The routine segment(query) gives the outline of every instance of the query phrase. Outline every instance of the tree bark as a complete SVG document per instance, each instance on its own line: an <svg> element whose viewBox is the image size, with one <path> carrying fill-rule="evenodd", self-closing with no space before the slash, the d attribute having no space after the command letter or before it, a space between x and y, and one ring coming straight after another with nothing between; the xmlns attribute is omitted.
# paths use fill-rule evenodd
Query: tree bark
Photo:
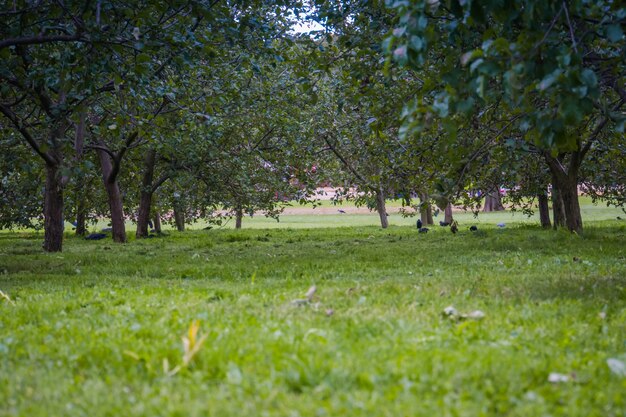
<svg viewBox="0 0 626 417"><path fill-rule="evenodd" d="M555 158L546 153L544 155L552 176L553 184L553 195L557 194L557 202L559 197L562 202L562 206L565 217L565 224L570 231L580 234L583 230L583 225L578 196L578 173L581 161L584 155L581 151L576 151L571 154L571 158L568 168L564 167L562 158ZM555 225L558 224L555 217Z"/></svg>
<svg viewBox="0 0 626 417"><path fill-rule="evenodd" d="M501 196L498 188L488 191L485 197L485 203L483 208L483 212L487 212L500 211L504 210L501 200Z"/></svg>
<svg viewBox="0 0 626 417"><path fill-rule="evenodd" d="M63 235L63 189L59 173L59 165L54 165L46 164L46 182L44 200L44 243L43 247L46 252L58 252L62 251Z"/></svg>
<svg viewBox="0 0 626 417"><path fill-rule="evenodd" d="M424 193L419 193L420 203L420 217L423 225L431 225L434 223L433 219L432 208L431 203L430 205L428 194Z"/></svg>
<svg viewBox="0 0 626 417"><path fill-rule="evenodd" d="M113 166L109 154L102 150L97 150L101 165L103 180L107 193L111 216L112 232L113 241L119 243L124 243L127 241L125 229L125 221L121 194L117 180L112 176L113 170Z"/></svg>
<svg viewBox="0 0 626 417"><path fill-rule="evenodd" d="M154 229L155 233L161 233L162 231L161 219L160 214L157 210L154 215Z"/></svg>
<svg viewBox="0 0 626 417"><path fill-rule="evenodd" d="M566 224L567 228L571 231L580 234L583 230L583 225L579 202L578 195L578 184L576 180L568 178L568 180L561 189L563 204L565 210Z"/></svg>
<svg viewBox="0 0 626 417"><path fill-rule="evenodd" d="M136 238L138 239L148 237L148 224L150 217L150 213L152 205L153 185L154 170L156 157L156 151L153 149L148 149L145 156L144 163L144 167L142 179L142 186L140 194L140 201L137 220L137 225Z"/></svg>
<svg viewBox="0 0 626 417"><path fill-rule="evenodd" d="M553 180L551 197L552 197L554 229L565 226L565 211L561 194L558 187L556 180Z"/></svg>
<svg viewBox="0 0 626 417"><path fill-rule="evenodd" d="M379 189L376 193L376 209L378 213L380 218L381 226L384 229L388 227L388 221L386 209L386 202L385 193L383 189Z"/></svg>
<svg viewBox="0 0 626 417"><path fill-rule="evenodd" d="M83 188L84 185L81 180L78 184L79 188L80 187L77 193L76 219L76 227L75 234L78 236L84 236L86 233L86 203Z"/></svg>
<svg viewBox="0 0 626 417"><path fill-rule="evenodd" d="M180 202L180 201L176 200L173 207L175 223L178 231L182 233L185 229L185 225L184 208Z"/></svg>
<svg viewBox="0 0 626 417"><path fill-rule="evenodd" d="M235 228L237 229L241 229L242 226L243 210L240 204L236 207L235 214L235 221L236 219Z"/></svg>
<svg viewBox="0 0 626 417"><path fill-rule="evenodd" d="M448 203L445 209L444 214L444 222L450 224L452 224L453 220L452 207L451 203Z"/></svg>
<svg viewBox="0 0 626 417"><path fill-rule="evenodd" d="M549 211L548 197L545 191L542 193L538 194L538 204L540 219L540 223L543 228L551 228L551 224L550 220Z"/></svg>
<svg viewBox="0 0 626 417"><path fill-rule="evenodd" d="M86 233L86 190L85 178L83 173L79 173L76 180L76 220L75 234L78 236L84 236ZM86 130L86 114L84 111L79 114L79 121L76 127L75 139L74 143L75 155L74 159L77 165L82 162L84 153L84 142Z"/></svg>

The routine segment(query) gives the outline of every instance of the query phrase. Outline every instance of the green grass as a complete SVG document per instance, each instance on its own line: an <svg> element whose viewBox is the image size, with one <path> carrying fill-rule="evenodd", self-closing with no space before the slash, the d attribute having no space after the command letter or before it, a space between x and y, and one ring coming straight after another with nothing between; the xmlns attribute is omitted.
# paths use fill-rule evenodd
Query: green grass
<svg viewBox="0 0 626 417"><path fill-rule="evenodd" d="M115 245L109 241L92 242L67 237L63 254L41 254L41 235L30 233L0 233L0 288L12 301L0 299L0 416L436 416L626 416L626 377L610 371L607 359L626 360L626 221L588 221L584 236L544 230L520 222L499 230L485 221L477 234L463 229L457 236L437 226L424 236L411 227L393 226L386 231L374 226L307 229L293 228L172 232L166 237ZM194 320L200 320L199 335L207 338L192 359L175 374L170 371L183 362L183 338ZM455 320L442 316L443 309L452 305L462 314L479 309L486 314L484 320ZM293 305L315 283L317 296L308 306ZM568 382L552 383L547 380L551 372L568 375Z"/></svg>

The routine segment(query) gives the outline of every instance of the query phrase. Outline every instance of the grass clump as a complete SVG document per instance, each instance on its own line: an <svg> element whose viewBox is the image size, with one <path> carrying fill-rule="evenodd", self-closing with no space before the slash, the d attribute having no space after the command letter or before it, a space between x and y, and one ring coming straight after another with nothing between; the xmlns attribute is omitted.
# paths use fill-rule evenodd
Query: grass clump
<svg viewBox="0 0 626 417"><path fill-rule="evenodd" d="M68 238L62 255L40 253L40 237L26 234L0 234L0 288L7 298L0 298L0 415L15 416L63 415L68 416L148 415L225 416L229 415L306 416L324 415L585 416L626 416L626 376L620 373L618 364L626 362L626 228L621 222L587 223L584 237L522 225L498 229L483 225L480 235L463 229L456 236L437 226L424 236L412 228L398 226L385 230L370 226L328 229L223 230L172 232L169 237L119 245ZM482 320L447 316L441 313L450 305L463 314L478 310L485 314ZM312 284L318 287L310 302L294 304Z"/></svg>

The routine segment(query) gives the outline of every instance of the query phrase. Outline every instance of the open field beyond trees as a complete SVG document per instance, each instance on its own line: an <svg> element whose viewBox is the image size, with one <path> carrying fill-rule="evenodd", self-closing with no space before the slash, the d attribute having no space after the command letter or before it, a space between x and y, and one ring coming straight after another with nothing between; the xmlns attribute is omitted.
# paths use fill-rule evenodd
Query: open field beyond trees
<svg viewBox="0 0 626 417"><path fill-rule="evenodd" d="M408 226L292 229L197 230L117 245L107 240L92 242L68 235L63 254L41 253L41 238L31 233L0 233L0 288L8 298L0 300L0 416L215 415L314 416L318 415L529 416L626 416L626 374L620 364L626 363L626 223L618 220L587 221L584 236L518 223L501 229L484 222L475 234L463 226L457 235L437 226L425 235ZM312 284L318 289L309 303L305 296ZM479 309L485 318L463 318ZM458 313L448 317L442 312L452 305Z"/></svg>

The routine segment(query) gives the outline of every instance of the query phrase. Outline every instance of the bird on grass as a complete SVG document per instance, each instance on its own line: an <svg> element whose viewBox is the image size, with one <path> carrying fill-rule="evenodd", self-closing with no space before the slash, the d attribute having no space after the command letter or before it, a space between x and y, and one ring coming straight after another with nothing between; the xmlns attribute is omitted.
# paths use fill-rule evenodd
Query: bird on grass
<svg viewBox="0 0 626 417"><path fill-rule="evenodd" d="M420 233L426 233L430 230L428 228L424 227L421 228L417 231Z"/></svg>
<svg viewBox="0 0 626 417"><path fill-rule="evenodd" d="M501 228L504 228L506 226L505 223L498 223L497 226Z"/></svg>
<svg viewBox="0 0 626 417"><path fill-rule="evenodd" d="M418 219L416 223L416 226L418 230L422 228L423 224L421 220L422 219Z"/></svg>
<svg viewBox="0 0 626 417"><path fill-rule="evenodd" d="M346 214L346 211L342 210L343 209L338 209L338 212L342 214Z"/></svg>
<svg viewBox="0 0 626 417"><path fill-rule="evenodd" d="M440 226L445 227L450 225L450 223L443 221L439 221Z"/></svg>
<svg viewBox="0 0 626 417"><path fill-rule="evenodd" d="M478 230L477 226L473 225L468 229L473 232L474 232Z"/></svg>
<svg viewBox="0 0 626 417"><path fill-rule="evenodd" d="M456 220L452 222L450 226L450 229L453 234L456 234L458 230L458 223Z"/></svg>
<svg viewBox="0 0 626 417"><path fill-rule="evenodd" d="M107 235L103 233L92 233L85 237L86 240L99 240L103 239L107 237Z"/></svg>

